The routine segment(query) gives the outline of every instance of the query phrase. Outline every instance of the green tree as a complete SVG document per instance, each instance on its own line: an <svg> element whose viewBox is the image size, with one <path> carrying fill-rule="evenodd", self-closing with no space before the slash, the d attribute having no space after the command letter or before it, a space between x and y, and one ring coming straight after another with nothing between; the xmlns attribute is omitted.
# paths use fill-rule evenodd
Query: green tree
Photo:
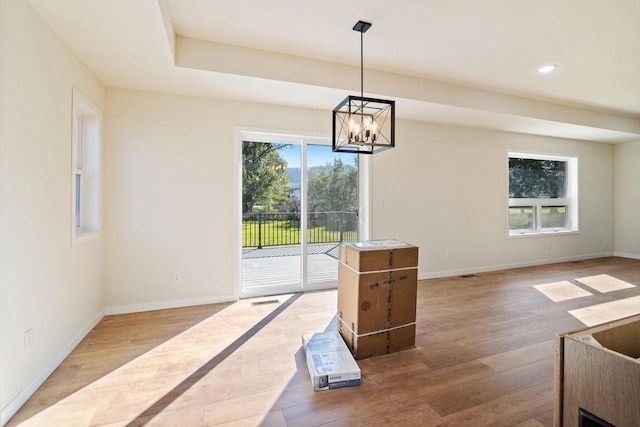
<svg viewBox="0 0 640 427"><path fill-rule="evenodd" d="M267 210L272 209L273 204L285 203L289 202L287 164L277 151L287 146L287 144L276 144L259 142L243 141L243 168L242 172L243 184L242 207L244 213L251 212L256 204L264 205Z"/></svg>
<svg viewBox="0 0 640 427"><path fill-rule="evenodd" d="M308 184L308 204L310 212L347 211L353 212L357 210L358 206L357 201L357 183L358 177L356 168L348 165L345 165L341 159L335 159L332 166L329 162L325 167L318 168L310 173Z"/></svg>
<svg viewBox="0 0 640 427"><path fill-rule="evenodd" d="M310 170L308 185L309 227L323 227L327 230L338 231L350 231L357 230L357 219L354 215L344 214L344 212L357 212L358 206L357 190L358 186L358 175L356 167L345 165L341 159L334 159L333 164L328 163L323 167L317 167Z"/></svg>
<svg viewBox="0 0 640 427"><path fill-rule="evenodd" d="M554 160L545 160L521 158L509 158L509 198L560 198L565 197L566 187L565 181L566 167L566 162Z"/></svg>

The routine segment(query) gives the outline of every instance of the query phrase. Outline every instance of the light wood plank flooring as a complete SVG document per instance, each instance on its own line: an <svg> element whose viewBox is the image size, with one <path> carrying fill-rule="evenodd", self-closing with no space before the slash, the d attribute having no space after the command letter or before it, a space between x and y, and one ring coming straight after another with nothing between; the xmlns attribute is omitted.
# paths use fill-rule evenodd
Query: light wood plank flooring
<svg viewBox="0 0 640 427"><path fill-rule="evenodd" d="M8 426L205 426L216 425L243 426L369 426L374 425L423 426L551 426L553 414L553 334L581 328L585 325L567 311L640 295L640 261L617 257L423 281L418 284L417 348L359 361L362 372L362 386L313 393L301 349L301 334L335 328L336 290L277 296L278 303L251 305L274 297L230 303L105 317L12 419ZM532 286L567 280L594 295L554 302ZM602 294L574 280L580 277L607 274L636 286Z"/></svg>

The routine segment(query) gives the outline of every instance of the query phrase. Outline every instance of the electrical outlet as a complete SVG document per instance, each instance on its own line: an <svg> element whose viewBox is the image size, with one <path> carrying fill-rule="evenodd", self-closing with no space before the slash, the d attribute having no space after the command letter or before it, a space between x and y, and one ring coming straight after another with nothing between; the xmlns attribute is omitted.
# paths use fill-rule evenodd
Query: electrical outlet
<svg viewBox="0 0 640 427"><path fill-rule="evenodd" d="M25 343L25 352L27 352L31 350L33 345L33 336L32 329L28 329L25 333L24 341Z"/></svg>
<svg viewBox="0 0 640 427"><path fill-rule="evenodd" d="M452 255L452 251L449 249L447 249L445 253L446 259L451 259Z"/></svg>
<svg viewBox="0 0 640 427"><path fill-rule="evenodd" d="M550 250L551 248L551 243L549 242L547 242L547 247L546 245L547 250Z"/></svg>
<svg viewBox="0 0 640 427"><path fill-rule="evenodd" d="M173 281L176 282L180 282L181 280L181 273L179 272L173 272Z"/></svg>

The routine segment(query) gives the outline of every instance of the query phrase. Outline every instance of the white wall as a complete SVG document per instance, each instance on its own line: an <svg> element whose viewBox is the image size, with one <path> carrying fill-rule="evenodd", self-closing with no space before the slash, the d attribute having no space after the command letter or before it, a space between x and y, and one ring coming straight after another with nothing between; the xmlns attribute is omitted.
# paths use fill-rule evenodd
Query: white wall
<svg viewBox="0 0 640 427"><path fill-rule="evenodd" d="M103 106L104 88L61 42L24 0L0 0L0 286L0 418L4 423L66 355L80 338L101 316L104 305L102 259L102 239L97 239L79 246L71 247L71 105L72 87L76 87L99 107ZM32 328L33 346L30 352L25 351L24 334Z"/></svg>
<svg viewBox="0 0 640 427"><path fill-rule="evenodd" d="M326 112L117 89L108 89L106 111L106 281L107 285L106 304L108 314L228 300L234 296L234 248L239 250L234 222L234 179L239 170L234 163L235 126L241 126L321 133L329 133L331 114ZM173 283L172 272L181 272L182 282Z"/></svg>
<svg viewBox="0 0 640 427"><path fill-rule="evenodd" d="M420 276L428 277L605 255L613 252L613 149L610 145L399 121L396 148L373 156L373 197L384 200L383 208L373 208L373 238L401 238L420 246ZM330 134L330 112L326 112L116 89L107 90L106 150L107 176L107 239L106 253L107 311L118 312L228 299L234 292L235 202L233 179L240 165L234 162L234 127L245 126ZM574 155L579 156L580 178L580 234L523 238L507 238L507 149ZM183 281L177 284L172 281L172 271L180 271ZM454 254L449 260L444 257L447 248Z"/></svg>
<svg viewBox="0 0 640 427"><path fill-rule="evenodd" d="M615 251L616 255L640 259L640 145L640 141L615 145Z"/></svg>
<svg viewBox="0 0 640 427"><path fill-rule="evenodd" d="M611 253L613 249L613 145L417 123L401 123L398 127L397 148L374 156L373 199L384 199L384 208L372 208L373 238L390 237L408 241L420 247L420 278L434 277L585 258ZM579 233L567 235L550 235L531 237L508 237L507 222L507 158L509 150L579 156ZM451 250L451 258L446 258L446 250Z"/></svg>

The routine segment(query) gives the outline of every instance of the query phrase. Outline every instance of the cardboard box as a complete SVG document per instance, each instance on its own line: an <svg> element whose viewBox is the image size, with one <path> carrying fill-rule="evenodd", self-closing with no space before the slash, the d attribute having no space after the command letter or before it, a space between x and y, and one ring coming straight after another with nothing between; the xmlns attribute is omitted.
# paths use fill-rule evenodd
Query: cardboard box
<svg viewBox="0 0 640 427"><path fill-rule="evenodd" d="M359 272L378 271L394 269L418 267L418 248L407 243L394 240L370 240L368 241L345 243L341 243L339 247L339 260Z"/></svg>
<svg viewBox="0 0 640 427"><path fill-rule="evenodd" d="M415 347L415 335L416 327L415 323L368 334L357 334L339 319L338 324L339 331L347 345L356 359L385 354L407 349Z"/></svg>
<svg viewBox="0 0 640 427"><path fill-rule="evenodd" d="M320 333L302 335L303 347L310 378L315 391L360 385L361 379L361 371L339 333L335 331Z"/></svg>
<svg viewBox="0 0 640 427"><path fill-rule="evenodd" d="M359 273L340 261L338 272L338 317L351 329L357 334L362 334L385 330L415 322L416 316L417 272L416 268L367 273Z"/></svg>

